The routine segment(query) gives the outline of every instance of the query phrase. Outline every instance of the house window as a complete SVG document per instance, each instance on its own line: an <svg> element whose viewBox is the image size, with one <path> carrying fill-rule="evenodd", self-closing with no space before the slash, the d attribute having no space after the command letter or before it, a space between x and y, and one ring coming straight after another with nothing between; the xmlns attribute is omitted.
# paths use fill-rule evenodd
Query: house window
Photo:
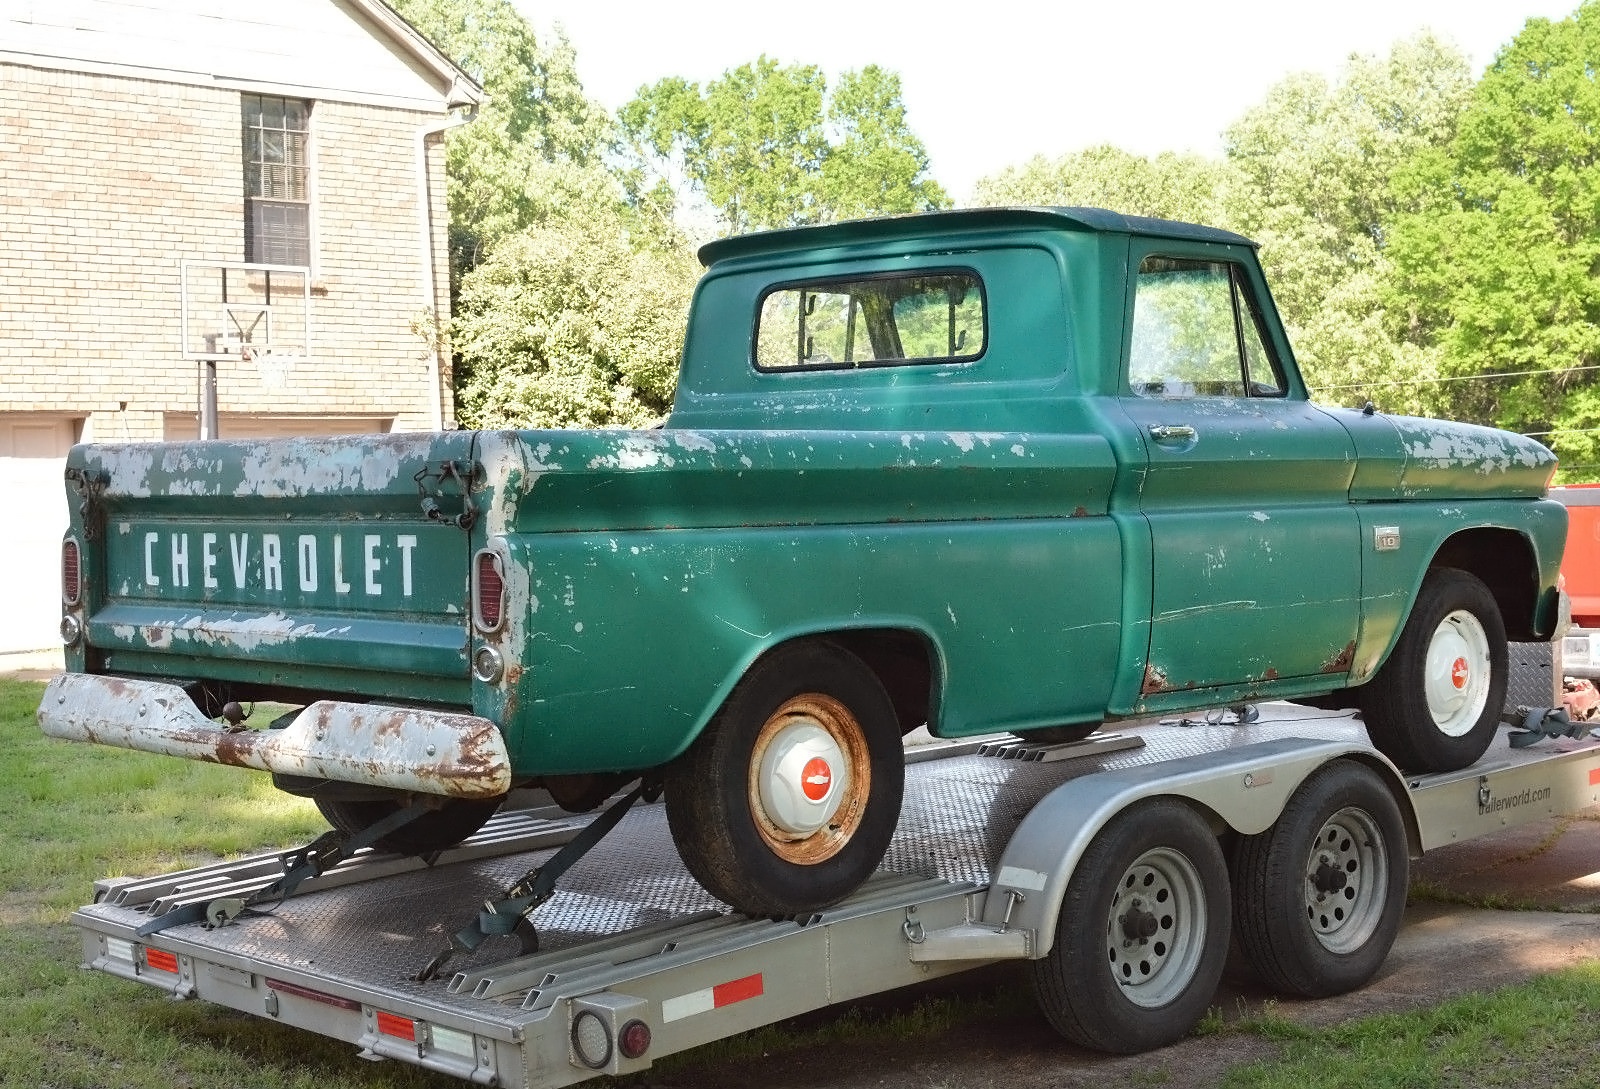
<svg viewBox="0 0 1600 1089"><path fill-rule="evenodd" d="M309 151L309 102L270 96L243 95L242 111L246 260L257 263L310 266Z"/></svg>

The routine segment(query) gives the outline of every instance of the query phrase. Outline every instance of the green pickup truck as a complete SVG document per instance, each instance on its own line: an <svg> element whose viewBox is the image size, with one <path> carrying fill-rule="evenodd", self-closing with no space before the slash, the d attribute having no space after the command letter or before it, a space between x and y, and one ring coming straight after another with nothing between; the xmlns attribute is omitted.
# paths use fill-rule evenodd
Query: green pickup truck
<svg viewBox="0 0 1600 1089"><path fill-rule="evenodd" d="M62 628L69 671L48 687L38 718L49 735L263 769L351 833L430 796L438 805L379 842L423 854L470 835L514 786L541 785L569 809L591 808L635 777L663 787L673 836L691 872L720 898L754 915L807 912L844 898L876 868L896 827L903 786L902 734L923 725L946 739L1003 730L1054 743L1081 738L1106 721L1285 697L1360 706L1375 746L1407 771L1451 771L1477 761L1496 730L1507 681L1507 640L1547 640L1556 626L1566 511L1544 497L1556 461L1538 442L1486 428L1311 403L1249 240L1221 230L1087 209L967 210L758 234L706 245L673 414L661 430L459 432L266 441L78 446L69 457ZM294 707L268 724L245 720L255 700Z"/></svg>

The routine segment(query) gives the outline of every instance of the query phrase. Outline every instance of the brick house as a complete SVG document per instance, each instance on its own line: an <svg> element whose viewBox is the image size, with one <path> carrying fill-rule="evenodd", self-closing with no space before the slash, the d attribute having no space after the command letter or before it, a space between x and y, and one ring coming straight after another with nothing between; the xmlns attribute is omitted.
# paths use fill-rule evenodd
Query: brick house
<svg viewBox="0 0 1600 1089"><path fill-rule="evenodd" d="M453 418L447 355L425 332L449 321L443 132L468 120L483 91L380 0L285 0L263 7L216 0L15 0L0 7L0 408L0 469L26 514L0 537L0 591L14 606L0 617L0 653L54 643L56 556L66 514L60 460L74 441L191 439L201 433L202 379L209 363L215 369L216 429L222 438L438 428Z"/></svg>

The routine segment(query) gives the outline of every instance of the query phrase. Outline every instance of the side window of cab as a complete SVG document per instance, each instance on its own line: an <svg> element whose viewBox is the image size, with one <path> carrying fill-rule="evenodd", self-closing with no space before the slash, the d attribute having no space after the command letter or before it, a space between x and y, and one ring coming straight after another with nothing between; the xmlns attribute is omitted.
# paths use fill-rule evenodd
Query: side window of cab
<svg viewBox="0 0 1600 1089"><path fill-rule="evenodd" d="M1242 267L1231 262L1151 255L1141 261L1136 280L1128 378L1133 394L1151 397L1282 397L1287 389L1282 369L1268 346L1259 311L1249 291Z"/></svg>

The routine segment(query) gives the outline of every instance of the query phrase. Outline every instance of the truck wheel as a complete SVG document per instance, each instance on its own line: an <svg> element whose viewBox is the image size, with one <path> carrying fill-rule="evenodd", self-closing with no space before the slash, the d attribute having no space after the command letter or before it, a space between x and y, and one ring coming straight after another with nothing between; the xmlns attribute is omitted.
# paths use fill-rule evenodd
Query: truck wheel
<svg viewBox="0 0 1600 1089"><path fill-rule="evenodd" d="M1055 945L1044 958L1032 962L1034 989L1041 1008L1056 1030L1077 1044L1107 1052L1134 1054L1182 1039L1206 1012L1223 970L1229 943L1229 883L1223 854L1207 823L1186 805L1168 798L1141 803L1117 815L1096 835L1070 879L1060 913Z"/></svg>
<svg viewBox="0 0 1600 1089"><path fill-rule="evenodd" d="M1361 690L1363 716L1373 745L1407 772L1448 772L1471 765L1486 751L1495 734L1502 710L1508 680L1508 655L1504 625L1494 598L1480 580L1465 571L1438 567L1428 571L1411 614L1388 661Z"/></svg>
<svg viewBox="0 0 1600 1089"><path fill-rule="evenodd" d="M423 855L451 847L472 835L494 815L504 799L496 798L483 800L455 798L446 800L439 809L433 810L379 839L375 848L405 855ZM378 822L404 806L400 801L315 798L315 804L332 827L347 834L353 834Z"/></svg>
<svg viewBox="0 0 1600 1089"><path fill-rule="evenodd" d="M902 799L904 771L899 725L890 700L875 675L854 655L831 643L815 641L781 647L765 657L741 680L693 746L665 771L666 811L674 839L688 869L706 889L735 908L752 915L790 915L819 910L848 896L877 868L895 829Z"/></svg>
<svg viewBox="0 0 1600 1089"><path fill-rule="evenodd" d="M1240 838L1235 849L1233 894L1236 932L1243 952L1266 984L1280 992L1307 997L1324 997L1350 991L1370 981L1388 954L1402 921L1408 882L1408 848L1401 811L1375 771L1351 760L1337 760L1316 771L1296 792L1273 827L1260 834Z"/></svg>

